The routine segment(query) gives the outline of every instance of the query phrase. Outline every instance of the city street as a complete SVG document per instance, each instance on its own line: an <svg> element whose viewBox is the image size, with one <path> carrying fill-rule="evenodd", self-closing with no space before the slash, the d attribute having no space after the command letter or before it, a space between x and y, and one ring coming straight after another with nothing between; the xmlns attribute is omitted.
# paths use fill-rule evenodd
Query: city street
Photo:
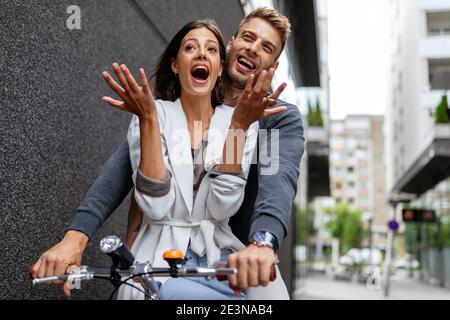
<svg viewBox="0 0 450 320"><path fill-rule="evenodd" d="M368 289L366 284L351 281L333 280L331 276L324 273L312 273L307 276L304 288L297 289L296 294L296 299L301 300L450 300L450 291L445 289L425 284L413 279L408 278L405 274L398 273L392 277L390 295L385 299L382 289Z"/></svg>

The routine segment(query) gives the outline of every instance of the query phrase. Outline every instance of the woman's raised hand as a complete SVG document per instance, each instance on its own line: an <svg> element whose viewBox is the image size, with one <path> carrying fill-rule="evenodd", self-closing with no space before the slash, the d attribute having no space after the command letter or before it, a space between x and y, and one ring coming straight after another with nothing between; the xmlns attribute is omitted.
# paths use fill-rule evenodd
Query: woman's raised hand
<svg viewBox="0 0 450 320"><path fill-rule="evenodd" d="M237 127L246 129L254 122L273 115L277 114L286 110L287 106L281 106L273 108L276 104L276 100L285 88L286 87L286 83L281 84L270 96L266 96L269 89L270 89L271 83L275 69L271 67L268 71L263 70L255 84L253 84L255 76L254 74L249 75L245 88L238 100L234 110L232 122Z"/></svg>
<svg viewBox="0 0 450 320"><path fill-rule="evenodd" d="M141 119L150 119L156 117L157 113L154 99L151 91L149 87L147 78L144 70L142 67L139 71L141 81L141 85L138 84L127 67L123 64L119 66L116 62L112 66L120 83L120 85L116 82L108 72L104 71L102 74L105 80L112 89L123 101L116 100L108 96L102 97L102 100L112 106L121 110L127 111L137 115Z"/></svg>

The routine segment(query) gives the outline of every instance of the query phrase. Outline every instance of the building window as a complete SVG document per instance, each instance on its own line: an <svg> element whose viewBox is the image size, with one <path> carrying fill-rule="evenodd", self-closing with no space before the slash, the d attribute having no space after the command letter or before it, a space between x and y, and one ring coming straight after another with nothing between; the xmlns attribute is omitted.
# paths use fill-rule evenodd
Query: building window
<svg viewBox="0 0 450 320"><path fill-rule="evenodd" d="M449 58L445 59L428 59L429 73L429 78L430 86L431 90L450 90L450 59Z"/></svg>
<svg viewBox="0 0 450 320"><path fill-rule="evenodd" d="M429 36L442 35L450 35L450 11L440 11L438 12L427 12L427 33Z"/></svg>

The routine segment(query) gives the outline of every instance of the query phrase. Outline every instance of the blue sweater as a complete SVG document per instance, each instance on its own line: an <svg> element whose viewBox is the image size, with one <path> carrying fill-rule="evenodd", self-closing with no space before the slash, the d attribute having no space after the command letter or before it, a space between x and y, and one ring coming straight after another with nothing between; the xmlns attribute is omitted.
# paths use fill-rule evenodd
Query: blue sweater
<svg viewBox="0 0 450 320"><path fill-rule="evenodd" d="M276 237L279 243L286 236L287 226L292 209L292 204L297 191L297 185L299 174L299 164L304 151L304 135L301 115L297 107L279 100L277 105L287 105L288 109L276 115L260 121L260 129L267 129L267 138L260 134L259 139L259 145L264 147L258 152L260 161L256 164L252 164L249 174L243 203L239 210L230 220L230 226L233 232L243 243L247 242L249 236L257 231L269 231ZM129 151L127 139L125 139L106 163L101 173L96 179L84 198L76 213L72 223L68 229L81 231L91 238L95 233L121 203L133 187L132 172L129 156ZM267 164L267 157L261 156L266 144L270 149L273 129L278 129L279 139L279 155L271 158ZM274 174L270 168L277 169Z"/></svg>

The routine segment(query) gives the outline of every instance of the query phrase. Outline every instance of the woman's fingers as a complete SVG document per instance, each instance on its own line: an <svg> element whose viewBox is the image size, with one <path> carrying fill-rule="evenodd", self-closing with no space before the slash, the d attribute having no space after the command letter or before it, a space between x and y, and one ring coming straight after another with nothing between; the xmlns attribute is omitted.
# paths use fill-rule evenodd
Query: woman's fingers
<svg viewBox="0 0 450 320"><path fill-rule="evenodd" d="M267 109L264 110L264 118L265 118L278 114L287 110L287 107L285 106L281 106L279 107Z"/></svg>
<svg viewBox="0 0 450 320"><path fill-rule="evenodd" d="M108 72L104 71L102 74L105 80L112 89L117 95L123 99L125 98L126 93L124 89L116 82Z"/></svg>
<svg viewBox="0 0 450 320"><path fill-rule="evenodd" d="M134 93L138 93L140 88L129 70L124 63L123 65L122 63L121 68L125 75L126 81L127 81L130 88Z"/></svg>
<svg viewBox="0 0 450 320"><path fill-rule="evenodd" d="M116 63L113 63L112 66L115 73L120 83L126 92L130 93L131 91L129 85L127 81L124 73L120 66Z"/></svg>
<svg viewBox="0 0 450 320"><path fill-rule="evenodd" d="M121 110L128 111L125 107L125 103L121 101L116 100L110 97L105 96L101 98L103 99L102 100L112 106Z"/></svg>
<svg viewBox="0 0 450 320"><path fill-rule="evenodd" d="M145 94L150 94L152 96L151 90L150 90L147 77L144 69L142 68L141 67L139 71L142 87L142 88Z"/></svg>

